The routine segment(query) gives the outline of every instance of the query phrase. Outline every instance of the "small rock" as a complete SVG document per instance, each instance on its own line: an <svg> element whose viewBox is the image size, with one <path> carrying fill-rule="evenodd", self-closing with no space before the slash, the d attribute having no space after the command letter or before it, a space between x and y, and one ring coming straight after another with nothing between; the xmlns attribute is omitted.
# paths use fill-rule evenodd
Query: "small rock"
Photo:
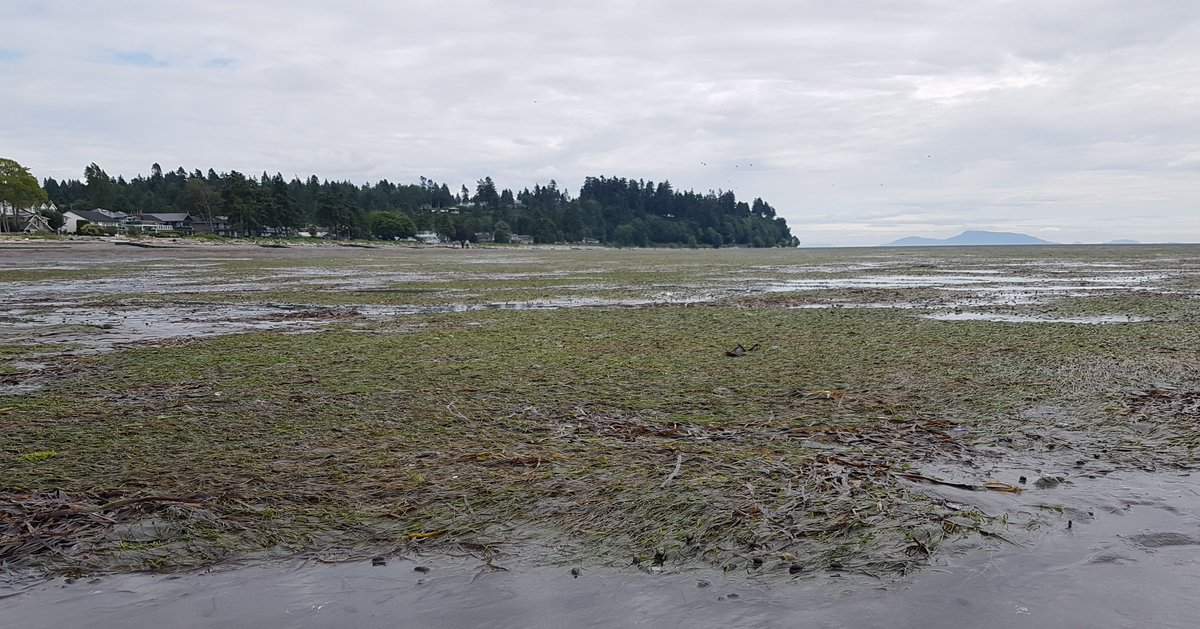
<svg viewBox="0 0 1200 629"><path fill-rule="evenodd" d="M386 558L382 556L377 556L372 558L371 562L373 566L386 566L387 562Z"/></svg>
<svg viewBox="0 0 1200 629"><path fill-rule="evenodd" d="M414 571L420 573L426 573L430 572L430 568L426 566L416 566L415 568L414 566Z"/></svg>
<svg viewBox="0 0 1200 629"><path fill-rule="evenodd" d="M1028 479L1024 476L1020 476L1018 480L1019 484L1026 484Z"/></svg>
<svg viewBox="0 0 1200 629"><path fill-rule="evenodd" d="M1056 487L1062 483L1064 479L1062 477L1052 476L1043 476L1033 483L1039 489L1047 489Z"/></svg>
<svg viewBox="0 0 1200 629"><path fill-rule="evenodd" d="M577 567L573 567L570 571L570 573L574 579L579 577L581 573L581 569Z"/></svg>
<svg viewBox="0 0 1200 629"><path fill-rule="evenodd" d="M710 586L711 585L710 581L701 579L697 583L697 587L700 588L706 588Z"/></svg>
<svg viewBox="0 0 1200 629"><path fill-rule="evenodd" d="M789 566L788 570L789 574L795 575L801 573L804 569L802 565L797 563L794 563Z"/></svg>

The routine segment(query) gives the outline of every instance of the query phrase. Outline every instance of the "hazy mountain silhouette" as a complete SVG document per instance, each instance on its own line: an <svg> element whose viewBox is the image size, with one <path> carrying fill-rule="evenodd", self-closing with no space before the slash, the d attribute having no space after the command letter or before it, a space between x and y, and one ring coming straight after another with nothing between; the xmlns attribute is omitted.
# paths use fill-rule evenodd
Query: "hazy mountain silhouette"
<svg viewBox="0 0 1200 629"><path fill-rule="evenodd" d="M937 239L914 236L904 238L888 243L883 246L961 246L984 245L1025 245L1056 244L1052 242L1025 234L1010 232L976 231L966 231L956 236L944 239Z"/></svg>

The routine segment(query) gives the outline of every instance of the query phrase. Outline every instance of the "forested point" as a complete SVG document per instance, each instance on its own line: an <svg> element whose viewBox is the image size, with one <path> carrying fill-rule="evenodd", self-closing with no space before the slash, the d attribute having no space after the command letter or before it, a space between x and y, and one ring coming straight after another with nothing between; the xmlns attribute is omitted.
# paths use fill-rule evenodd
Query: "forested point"
<svg viewBox="0 0 1200 629"><path fill-rule="evenodd" d="M553 181L516 192L498 189L490 177L479 180L473 193L464 186L456 193L447 186L422 177L419 183L397 184L385 180L360 186L350 182L321 181L315 176L287 180L280 174L253 177L234 171L225 173L177 170L165 172L155 163L149 176L112 178L94 163L85 168L83 180L46 178L43 188L59 211L103 209L133 214L186 213L201 220L226 219L236 234L248 235L297 233L320 225L336 238L408 238L419 232L431 232L452 240L508 242L517 235L529 236L534 243L585 242L635 246L796 246L785 219L761 198L747 204L728 191L700 193L675 191L670 183L606 177L588 177L574 199Z"/></svg>

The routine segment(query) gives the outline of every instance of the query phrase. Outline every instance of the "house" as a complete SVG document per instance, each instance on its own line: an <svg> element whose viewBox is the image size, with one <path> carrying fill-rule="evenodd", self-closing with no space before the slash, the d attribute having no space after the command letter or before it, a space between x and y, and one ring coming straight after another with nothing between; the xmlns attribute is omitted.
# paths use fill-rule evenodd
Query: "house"
<svg viewBox="0 0 1200 629"><path fill-rule="evenodd" d="M59 231L70 234L77 233L81 225L94 224L101 228L110 228L122 233L132 216L122 212L116 212L97 208L92 210L71 210L63 213L64 219L64 225Z"/></svg>
<svg viewBox="0 0 1200 629"><path fill-rule="evenodd" d="M443 241L439 235L435 232L425 231L416 233L416 239L426 244L441 244Z"/></svg>
<svg viewBox="0 0 1200 629"><path fill-rule="evenodd" d="M530 245L534 244L534 240L533 236L529 235L517 234L512 234L510 237L510 243L515 243L519 244Z"/></svg>
<svg viewBox="0 0 1200 629"><path fill-rule="evenodd" d="M300 236L300 231L292 227L264 227L257 231L257 237L268 238L288 238Z"/></svg>
<svg viewBox="0 0 1200 629"><path fill-rule="evenodd" d="M494 232L478 232L474 234L474 241L478 243L490 243L494 242Z"/></svg>
<svg viewBox="0 0 1200 629"><path fill-rule="evenodd" d="M54 231L50 229L48 219L39 212L45 209L54 210L54 204L44 204L39 207L18 209L7 203L0 203L0 232L22 232L29 233Z"/></svg>
<svg viewBox="0 0 1200 629"><path fill-rule="evenodd" d="M21 229L25 233L47 233L55 231L50 228L49 220L45 216L35 211L30 211L23 216L18 212L18 218L25 218L25 226Z"/></svg>
<svg viewBox="0 0 1200 629"><path fill-rule="evenodd" d="M203 233L212 233L221 236L232 236L236 235L230 222L229 217L223 216L216 216L209 219L198 217L190 216L190 226L192 233L196 234Z"/></svg>
<svg viewBox="0 0 1200 629"><path fill-rule="evenodd" d="M7 203L0 203L0 232L23 232L28 233L54 231L49 228L48 219L39 212L42 210L55 210L54 203L43 204L39 207L24 208L18 209Z"/></svg>
<svg viewBox="0 0 1200 629"><path fill-rule="evenodd" d="M151 214L139 214L137 218L127 223L127 228L135 228L145 233L157 233L171 230L165 226L162 221L156 218Z"/></svg>
<svg viewBox="0 0 1200 629"><path fill-rule="evenodd" d="M183 232L186 233L191 231L191 224L192 220L189 214L185 213L143 213L138 215L142 226L144 230L156 232L167 231Z"/></svg>

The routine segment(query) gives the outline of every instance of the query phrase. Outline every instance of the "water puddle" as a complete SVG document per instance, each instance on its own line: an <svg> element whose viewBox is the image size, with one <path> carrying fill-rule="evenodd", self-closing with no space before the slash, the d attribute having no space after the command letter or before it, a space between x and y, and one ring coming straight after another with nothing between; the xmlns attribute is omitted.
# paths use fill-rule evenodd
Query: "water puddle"
<svg viewBox="0 0 1200 629"><path fill-rule="evenodd" d="M542 310L553 310L569 308L632 308L655 304L674 303L690 303L674 300L668 296L656 298L634 299L615 299L584 297L566 298L551 298L529 301L470 303L457 303L425 306L389 305L376 305L358 306L354 309L364 316L376 318L409 315L478 312L501 310L519 310L523 311Z"/></svg>
<svg viewBox="0 0 1200 629"><path fill-rule="evenodd" d="M946 321L975 321L1017 323L1062 323L1095 325L1137 323L1149 321L1149 319L1130 315L1122 316L1110 315L1062 317L991 313L981 312L945 312L922 315L923 318Z"/></svg>
<svg viewBox="0 0 1200 629"><path fill-rule="evenodd" d="M946 497L976 508L1038 511L1051 516L1022 547L997 541L956 553L915 574L892 582L830 571L798 577L703 570L647 572L633 568L533 566L497 558L491 566L473 558L426 557L334 564L301 562L254 565L175 575L128 574L76 581L57 579L30 587L11 582L0 594L0 626L26 627L235 626L342 627L517 627L550 626L621 627L644 624L705 627L782 626L845 627L1079 627L1118 626L1193 627L1200 608L1194 589L1200 582L1200 485L1185 474L1152 475L1139 472L1114 472L1094 478L1074 477L1050 488L1010 494L938 488Z"/></svg>
<svg viewBox="0 0 1200 629"><path fill-rule="evenodd" d="M0 325L0 342L16 343L27 339L56 344L79 343L93 350L109 349L117 345L138 342L152 342L185 337L202 337L256 330L306 327L327 321L324 312L299 307L271 306L180 305L113 308L80 307L60 305L51 309L28 310L14 309L0 312L0 318L7 320Z"/></svg>
<svg viewBox="0 0 1200 629"><path fill-rule="evenodd" d="M253 331L273 330L287 332L311 331L334 320L357 316L354 311L271 305L243 306L219 305L119 306L78 306L66 303L40 304L35 308L12 308L0 311L0 344L36 343L40 350L30 358L49 358L55 356L86 355L109 351L132 344L166 342L179 339L199 338ZM41 373L44 365L11 360L7 365L17 372L0 379L0 395L21 395L36 392L53 376Z"/></svg>
<svg viewBox="0 0 1200 629"><path fill-rule="evenodd" d="M1131 274L1084 277L1067 276L1062 278L995 274L977 272L943 271L918 275L884 275L841 278L810 278L786 280L769 284L761 288L766 292L784 292L814 290L853 289L878 289L895 290L917 288L928 288L956 290L1002 291L1011 293L1058 292L1127 289L1139 285L1164 279L1166 274Z"/></svg>

